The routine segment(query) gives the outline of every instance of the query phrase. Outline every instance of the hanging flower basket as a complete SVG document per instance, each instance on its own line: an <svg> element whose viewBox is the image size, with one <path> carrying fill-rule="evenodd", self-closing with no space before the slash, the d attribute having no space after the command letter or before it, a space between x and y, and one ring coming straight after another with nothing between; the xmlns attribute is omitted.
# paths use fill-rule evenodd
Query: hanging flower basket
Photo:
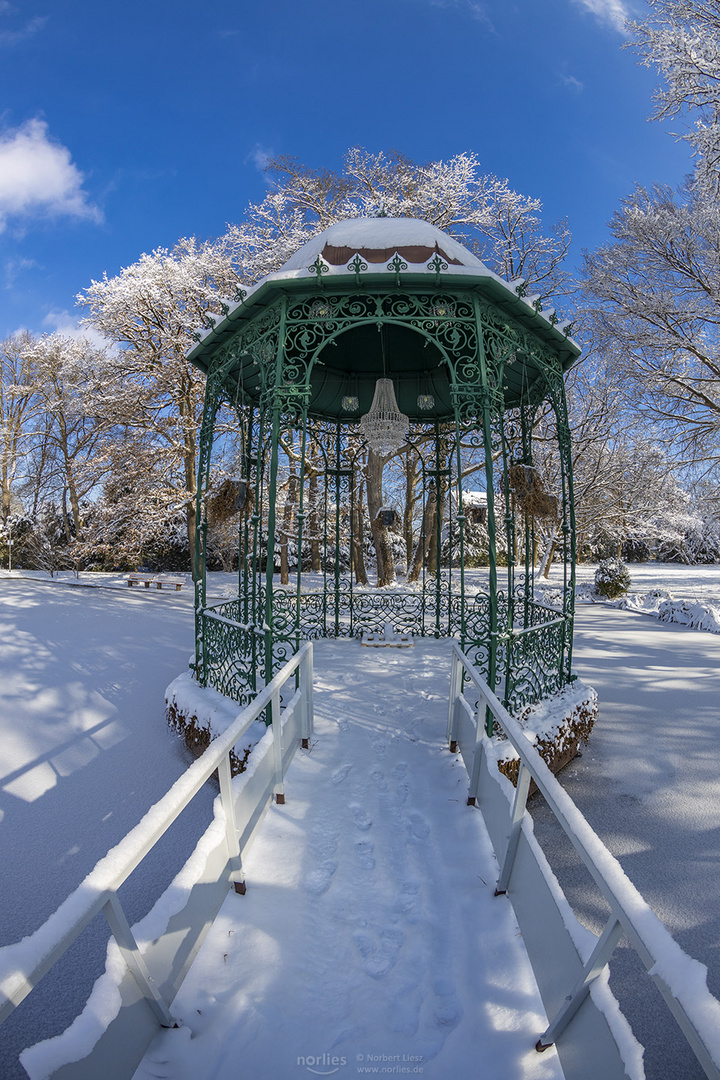
<svg viewBox="0 0 720 1080"><path fill-rule="evenodd" d="M247 480L243 479L232 480L227 478L217 489L211 491L206 500L206 514L208 523L211 528L217 528L236 515L249 516L254 503L254 494Z"/></svg>
<svg viewBox="0 0 720 1080"><path fill-rule="evenodd" d="M558 497L547 492L544 481L539 471L533 466L520 463L509 466L507 472L508 485L513 493L520 508L526 516L541 519L559 521L559 502Z"/></svg>

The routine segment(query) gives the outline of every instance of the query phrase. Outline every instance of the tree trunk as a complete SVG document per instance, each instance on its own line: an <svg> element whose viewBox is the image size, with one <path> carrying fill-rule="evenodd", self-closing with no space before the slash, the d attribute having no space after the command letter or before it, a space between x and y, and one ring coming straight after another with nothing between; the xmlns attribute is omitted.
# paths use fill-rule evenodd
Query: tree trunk
<svg viewBox="0 0 720 1080"><path fill-rule="evenodd" d="M558 531L558 527L554 526L551 531L547 541L546 549L537 572L537 576L541 576L548 580L550 567L551 567L556 545Z"/></svg>
<svg viewBox="0 0 720 1080"><path fill-rule="evenodd" d="M384 461L382 457L369 448L366 474L367 478L367 501L373 539L377 560L377 586L382 587L396 584L396 577L394 563L387 527L379 520L378 515L383 503L382 480Z"/></svg>
<svg viewBox="0 0 720 1080"><path fill-rule="evenodd" d="M311 568L314 573L322 571L320 536L320 516L318 512L319 485L318 480L318 452L312 443L310 457L311 465L308 492L309 511L308 519L311 553Z"/></svg>
<svg viewBox="0 0 720 1080"><path fill-rule="evenodd" d="M405 472L406 485L405 498L405 504L403 520L403 529L406 551L406 564L409 572L413 556L413 515L417 477L417 468L418 460L409 446L406 453Z"/></svg>
<svg viewBox="0 0 720 1080"><path fill-rule="evenodd" d="M280 556L280 564L281 584L288 585L289 580L288 540L294 516L298 478L295 473L291 473L288 480L287 494L283 512L281 531Z"/></svg>
<svg viewBox="0 0 720 1080"><path fill-rule="evenodd" d="M431 487L428 492L420 535L417 544L412 564L408 574L408 582L416 582L419 578L428 553L429 546L436 529L436 497L435 488Z"/></svg>
<svg viewBox="0 0 720 1080"><path fill-rule="evenodd" d="M364 484L361 478L357 492L355 510L355 525L353 541L354 545L354 563L356 584L366 586L368 582L364 556L364 521L363 504Z"/></svg>
<svg viewBox="0 0 720 1080"><path fill-rule="evenodd" d="M428 562L428 570L432 573L439 573L440 567L440 552L438 549L439 538L438 537L438 529L442 530L444 515L446 493L445 484L441 478L437 503L431 535L429 539L429 548L427 556Z"/></svg>

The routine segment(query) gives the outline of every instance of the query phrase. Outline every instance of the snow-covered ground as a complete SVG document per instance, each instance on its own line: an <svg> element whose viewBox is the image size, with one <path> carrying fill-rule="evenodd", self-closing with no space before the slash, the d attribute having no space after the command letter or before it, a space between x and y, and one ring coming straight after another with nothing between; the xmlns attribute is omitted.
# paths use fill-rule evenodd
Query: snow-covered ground
<svg viewBox="0 0 720 1080"><path fill-rule="evenodd" d="M0 799L0 854L3 870L0 916L4 942L15 940L42 922L109 847L118 841L181 772L187 761L163 724L163 688L185 667L192 643L192 591L129 589L123 575L80 575L80 582L31 581L0 572L0 719L3 790ZM600 692L600 716L588 752L566 770L562 782L685 950L710 966L709 988L720 994L720 817L720 716L720 637L599 605L578 605L575 663L578 674ZM370 734L387 722L372 707L386 705L395 689L392 678L365 705L372 722L358 728L366 743L327 763L332 776L348 763L354 766L337 786L348 793L335 854L314 851L312 828L307 835L307 856L338 866L326 891L323 878L303 877L300 844L282 873L255 865L266 895L288 895L282 884L304 881L301 909L327 904L325 929L353 960L358 980L372 987L418 972L410 957L431 958L434 944L421 940L416 923L398 922L405 937L392 966L376 980L365 970L363 950L383 968L392 939L381 937L397 912L388 896L368 886L381 881L392 849L363 834L353 817L359 807L375 823L381 798L396 799L400 780L374 758L367 763L386 775L354 794L356 755L373 754ZM84 1000L104 958L104 926L90 927L58 972L50 974L0 1031L0 1075L6 1080L23 1077L16 1050L65 1026ZM658 998L637 989L629 949L621 949L613 967L615 988L639 1032L660 1047L647 1050L649 1080L692 1080L698 1075ZM185 858L207 819L212 790L195 820L182 817L157 856L129 880L123 899L132 922L139 918ZM677 597L706 602L720 598L720 568L630 564L633 593L664 587ZM538 832L566 864L565 883L590 926L603 916L588 900L590 894L550 823L539 822ZM370 930L359 946L353 934L363 930L330 906L334 891L351 898L352 872L378 905L366 920ZM451 974L440 974L440 989L454 988L455 1002L467 1017L472 985L450 939ZM298 790L286 806L270 845L297 836L298 817L314 804ZM426 980L426 1004L416 1012L418 1039L443 1036L430 1005L444 997ZM436 899L415 862L403 878L416 884L427 920L437 916ZM405 829L412 813L429 822L421 783L398 810ZM327 670L332 709L322 724L337 722L350 688L334 684ZM300 785L317 752L331 754L330 741L319 738L313 752L293 765ZM209 591L214 598L232 595L233 575L212 575ZM464 1019L445 1040L437 1062L463 1040ZM322 957L321 927L307 918L301 935L310 933ZM433 712L424 698L415 734L422 733ZM272 933L254 938L272 956ZM422 846L406 836L409 851L418 859ZM591 580L595 567L580 567L580 580ZM200 1036L212 1054L212 1026ZM256 904L252 887L238 903ZM312 1045L304 1051L305 1058L325 1052ZM362 857L376 861L373 870L362 869ZM230 1013L242 1004L228 992ZM321 962L303 953L311 971ZM244 1008L256 1008L249 988ZM375 852L355 846L376 843ZM378 994L365 996L370 1009ZM342 641L321 648L352 646ZM259 1024L270 1021L259 1009Z"/></svg>
<svg viewBox="0 0 720 1080"><path fill-rule="evenodd" d="M603 605L579 604L576 613L574 666L580 677L598 690L599 715L588 749L560 774L563 785L686 953L707 964L709 990L720 998L720 636ZM646 1050L646 1069L649 1080L699 1080L704 1076L651 984L640 976L640 967L631 948L622 947L611 965L611 985ZM551 851L553 865L563 867L559 877L581 918L597 933L606 914L596 906L595 891L548 813L533 805L537 836ZM700 568L695 582L690 569L665 582L645 579L648 587L666 587L676 595L711 599L720 568Z"/></svg>
<svg viewBox="0 0 720 1080"><path fill-rule="evenodd" d="M362 648L357 641L316 642L315 732L310 752L299 751L286 779L286 805L273 806L245 861L248 895L230 894L172 1009L185 1026L160 1035L136 1075L137 1080L163 1076L175 1080L237 1080L239 1061L247 1077L357 1076L384 1066L397 1074L423 1075L424 1080L471 1080L481 1059L485 1076L514 1080L562 1077L556 1053L539 1056L532 1047L545 1023L543 1009L509 903L494 896L497 867L479 811L466 806L467 778L462 762L445 747L450 642L425 640L408 650Z"/></svg>
<svg viewBox="0 0 720 1080"><path fill-rule="evenodd" d="M13 942L40 926L110 848L118 842L187 767L189 760L179 741L169 734L164 717L164 689L185 666L193 644L192 608L176 593L76 588L27 580L9 580L7 574L0 582L0 847L0 945ZM18 1051L40 1037L61 1031L76 1014L104 963L107 928L99 916L63 960L0 1029L0 1076L5 1080L26 1077L17 1060ZM210 790L191 805L154 853L123 887L122 899L132 922L146 912L149 896L158 896L187 858L207 820L214 791Z"/></svg>
<svg viewBox="0 0 720 1080"><path fill-rule="evenodd" d="M656 589L666 589L679 599L720 603L720 564L693 566L671 563L648 562L646 563L626 563L631 580L630 593L646 594ZM578 584L588 584L593 582L597 564L579 564L576 569ZM556 564L551 570L550 582L560 581L558 568Z"/></svg>

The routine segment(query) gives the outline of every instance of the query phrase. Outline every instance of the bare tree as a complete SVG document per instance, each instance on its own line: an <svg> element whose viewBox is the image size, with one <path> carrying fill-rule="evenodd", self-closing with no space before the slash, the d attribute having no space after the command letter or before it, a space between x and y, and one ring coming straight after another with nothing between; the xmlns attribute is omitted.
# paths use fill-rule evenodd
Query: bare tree
<svg viewBox="0 0 720 1080"><path fill-rule="evenodd" d="M98 486L109 469L107 452L108 443L117 432L117 426L111 417L101 415L99 407L106 386L105 373L107 354L91 345L89 341L52 334L36 339L29 336L23 341L22 352L31 376L35 405L32 444L33 477L27 482L34 488L34 504L42 497L55 500L61 509L67 542L82 538L81 502Z"/></svg>
<svg viewBox="0 0 720 1080"><path fill-rule="evenodd" d="M629 24L635 35L634 45L641 51L644 65L657 67L665 82L656 95L656 118L681 117L688 123L681 135L692 147L696 157L695 186L706 189L711 195L717 194L720 178L720 0L648 0L650 13L646 21Z"/></svg>
<svg viewBox="0 0 720 1080"><path fill-rule="evenodd" d="M35 391L33 370L27 350L31 335L26 332L6 338L0 346L0 521L6 522L12 510L19 475L23 472L31 447L34 417L38 406Z"/></svg>
<svg viewBox="0 0 720 1080"><path fill-rule="evenodd" d="M190 549L194 545L197 435L205 380L184 358L193 343L193 332L202 327L210 311L219 311L224 296L233 296L238 280L224 245L187 238L180 240L172 251L160 249L142 257L115 277L93 282L77 299L88 311L87 322L109 340L123 347L121 352L109 354L112 372L107 399L108 410L129 430L143 434L131 444L143 452L134 467L138 473L153 469L160 484L159 495L167 510L183 507Z"/></svg>
<svg viewBox="0 0 720 1080"><path fill-rule="evenodd" d="M684 458L717 460L720 452L720 221L714 201L703 192L682 190L675 195L669 188L657 187L650 192L640 187L625 201L610 223L616 241L586 257L584 288L590 328L596 342L612 365L614 376L639 411L674 437Z"/></svg>

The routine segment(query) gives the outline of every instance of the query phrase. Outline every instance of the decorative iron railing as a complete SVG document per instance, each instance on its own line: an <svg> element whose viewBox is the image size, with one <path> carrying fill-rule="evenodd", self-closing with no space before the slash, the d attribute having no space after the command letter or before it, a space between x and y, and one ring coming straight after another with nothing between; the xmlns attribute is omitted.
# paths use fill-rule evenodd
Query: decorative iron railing
<svg viewBox="0 0 720 1080"><path fill-rule="evenodd" d="M204 685L210 685L221 693L243 705L249 704L255 698L258 688L264 687L263 652L264 632L262 628L241 622L239 618L240 601L234 600L203 609L201 613L201 632L202 652L196 663L199 680Z"/></svg>
<svg viewBox="0 0 720 1080"><path fill-rule="evenodd" d="M441 589L352 589L345 581L335 593L323 590L274 589L271 628L242 622L240 600L227 601L202 610L203 647L199 675L201 680L242 704L248 703L265 683L264 656L266 634L272 634L273 672L283 665L304 640L381 634L388 624L396 634L459 637L465 650L512 712L552 694L571 680L569 644L572 632L572 619L557 609L530 599L514 602L511 621L506 593L495 594L494 633L490 595L484 592L465 598L441 581ZM261 611L265 604L261 589Z"/></svg>

